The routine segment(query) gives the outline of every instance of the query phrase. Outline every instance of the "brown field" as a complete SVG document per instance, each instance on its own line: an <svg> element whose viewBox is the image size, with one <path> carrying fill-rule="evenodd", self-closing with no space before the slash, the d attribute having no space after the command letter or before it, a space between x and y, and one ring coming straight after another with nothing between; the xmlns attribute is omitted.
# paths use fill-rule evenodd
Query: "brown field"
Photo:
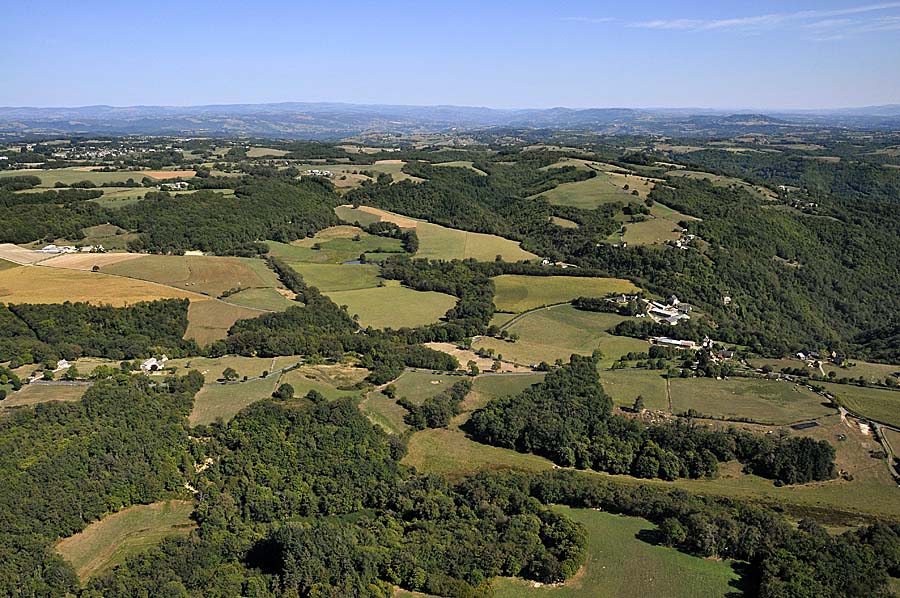
<svg viewBox="0 0 900 598"><path fill-rule="evenodd" d="M487 372L491 371L493 360L489 358L480 357L476 355L474 351L459 348L455 343L432 342L424 344L429 348L449 354L457 358L460 365L460 370L466 370L468 361L474 361L481 372ZM500 372L531 372L530 368L507 363L501 363Z"/></svg>
<svg viewBox="0 0 900 598"><path fill-rule="evenodd" d="M0 245L0 259L1 259L21 265L32 264L47 259L50 255L18 246L10 243L4 243Z"/></svg>
<svg viewBox="0 0 900 598"><path fill-rule="evenodd" d="M380 160L376 160L374 163L377 165L384 164L404 164L404 161L400 159L384 159Z"/></svg>
<svg viewBox="0 0 900 598"><path fill-rule="evenodd" d="M359 210L378 217L382 221L393 223L402 228L416 228L419 222L417 220L405 217L383 210L369 206L359 206ZM353 207L351 206L341 206L344 207Z"/></svg>
<svg viewBox="0 0 900 598"><path fill-rule="evenodd" d="M230 327L238 320L258 317L266 312L255 309L233 305L225 302L204 297L204 299L198 301L192 300L189 305L188 312L188 325L185 335L185 339L193 339L202 345L225 338Z"/></svg>
<svg viewBox="0 0 900 598"><path fill-rule="evenodd" d="M206 299L205 296L155 283L104 274L57 268L51 268L36 266L21 266L0 271L0 301L10 303L61 303L67 301L122 306L139 302L170 298L181 298Z"/></svg>
<svg viewBox="0 0 900 598"><path fill-rule="evenodd" d="M141 171L135 174L146 176L159 180L163 180L175 178L187 178L196 176L196 172L192 170L152 170L148 171Z"/></svg>
<svg viewBox="0 0 900 598"><path fill-rule="evenodd" d="M76 401L80 399L89 387L88 385L37 384L29 384L23 386L20 390L9 394L7 398L0 403L0 408L4 409L27 406L50 401Z"/></svg>
<svg viewBox="0 0 900 598"><path fill-rule="evenodd" d="M122 262L144 257L142 254L128 253L73 253L55 256L45 261L42 265L50 267L89 271L95 266L103 267L108 266Z"/></svg>

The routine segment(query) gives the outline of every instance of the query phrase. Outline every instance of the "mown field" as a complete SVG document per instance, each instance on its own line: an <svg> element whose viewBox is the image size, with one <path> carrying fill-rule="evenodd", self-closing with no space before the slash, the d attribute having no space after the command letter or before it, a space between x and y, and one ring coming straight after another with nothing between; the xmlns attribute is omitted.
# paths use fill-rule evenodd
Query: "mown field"
<svg viewBox="0 0 900 598"><path fill-rule="evenodd" d="M54 401L76 401L80 399L89 387L88 385L39 384L38 384L23 385L19 391L9 393L6 399L0 402L0 409L5 409L28 406L40 403Z"/></svg>
<svg viewBox="0 0 900 598"><path fill-rule="evenodd" d="M159 284L118 276L59 268L33 266L11 268L0 270L0 302L13 303L61 303L67 301L121 306L138 302L170 298L195 298L207 299L203 295Z"/></svg>
<svg viewBox="0 0 900 598"><path fill-rule="evenodd" d="M204 298L200 300L191 300L188 310L188 325L184 338L193 339L200 344L204 345L225 338L229 329L238 320L258 317L266 312L256 309L235 305L214 299Z"/></svg>
<svg viewBox="0 0 900 598"><path fill-rule="evenodd" d="M84 581L123 563L128 557L160 543L164 538L175 535L187 535L196 526L189 517L193 510L193 503L189 501L171 500L145 505L132 506L93 523L76 535L61 540L56 546L57 552L66 560L72 564L80 580Z"/></svg>
<svg viewBox="0 0 900 598"><path fill-rule="evenodd" d="M900 391L831 383L823 383L827 391L833 394L838 400L843 405L848 409L865 417L900 428Z"/></svg>
<svg viewBox="0 0 900 598"><path fill-rule="evenodd" d="M609 294L638 292L639 288L628 280L615 278L593 278L569 276L547 276L501 275L493 278L496 290L494 302L499 311L518 313L543 306L566 302L581 296L601 297Z"/></svg>
<svg viewBox="0 0 900 598"><path fill-rule="evenodd" d="M456 298L442 293L428 291L422 292L400 286L396 281L386 281L386 286L346 291L335 291L326 293L336 304L342 306L346 305L350 314L359 316L359 321L362 326L371 326L375 328L388 328L413 327L438 321L456 302Z"/></svg>
<svg viewBox="0 0 900 598"><path fill-rule="evenodd" d="M560 506L555 509L582 524L588 533L588 554L585 565L579 573L562 585L535 587L535 584L519 579L504 578L494 581L495 598L561 598L591 596L600 597L642 597L691 598L734 597L744 595L740 585L740 577L730 562L695 557L673 549L652 544L652 539L656 526L646 520L585 509L574 509Z"/></svg>
<svg viewBox="0 0 900 598"><path fill-rule="evenodd" d="M620 356L630 352L648 351L649 343L638 339L611 335L606 331L627 318L614 314L579 311L568 305L561 305L528 313L508 327L509 332L520 336L515 343L489 337L481 337L474 344L475 348L491 348L505 359L523 365L529 365L546 361L552 364L557 358L567 361L573 353L588 355L599 349L603 354L600 365L607 367Z"/></svg>
<svg viewBox="0 0 900 598"><path fill-rule="evenodd" d="M382 279L378 276L379 270L377 265L365 264L355 264L349 265L290 262L291 267L301 275L306 283L324 292L354 290L377 287Z"/></svg>
<svg viewBox="0 0 900 598"><path fill-rule="evenodd" d="M643 398L644 408L665 411L669 409L666 387L666 381L663 375L666 371L660 370L620 369L618 370L604 370L600 372L600 381L605 391L612 399L615 405L622 407L632 407L636 399L639 395Z"/></svg>
<svg viewBox="0 0 900 598"><path fill-rule="evenodd" d="M675 378L670 381L673 412L680 413L693 409L704 415L731 419L740 418L764 423L785 424L822 417L834 413L834 409L824 406L825 399L801 385L783 381L743 378L733 378L726 380L718 380L710 378L697 378L691 379Z"/></svg>

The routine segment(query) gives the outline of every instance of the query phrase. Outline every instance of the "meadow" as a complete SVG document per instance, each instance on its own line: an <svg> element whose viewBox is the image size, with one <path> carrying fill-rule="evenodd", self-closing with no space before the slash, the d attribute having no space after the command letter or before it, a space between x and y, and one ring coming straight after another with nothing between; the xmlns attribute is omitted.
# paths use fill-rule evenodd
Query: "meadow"
<svg viewBox="0 0 900 598"><path fill-rule="evenodd" d="M239 379L244 377L253 378L259 377L264 371L270 373L299 363L303 360L297 356L286 356L271 358L236 356L238 355L228 355L214 358L204 357L193 357L170 359L166 364L166 368L175 368L178 375L184 375L191 370L197 371L203 375L205 383L209 384L222 380L224 369L231 368L237 372Z"/></svg>
<svg viewBox="0 0 900 598"><path fill-rule="evenodd" d="M378 266L369 264L353 264L349 265L333 264L312 264L296 262L290 262L290 266L301 275L306 283L317 288L323 292L353 290L377 287L381 279L378 275L379 271Z"/></svg>
<svg viewBox="0 0 900 598"><path fill-rule="evenodd" d="M160 543L164 538L176 535L185 536L196 526L189 517L194 508L191 501L171 500L145 505L132 506L93 523L79 533L61 540L56 546L56 551L75 568L76 573L81 581L105 572L124 562L128 557Z"/></svg>
<svg viewBox="0 0 900 598"><path fill-rule="evenodd" d="M501 275L493 278L496 290L494 302L499 311L518 313L544 306L567 302L581 296L600 297L611 294L638 292L640 289L628 280L615 278L594 278L567 276L551 276L535 277L523 275Z"/></svg>
<svg viewBox="0 0 900 598"><path fill-rule="evenodd" d="M292 264L298 262L337 264L357 260L362 254L385 253L402 253L402 242L398 239L371 235L354 226L335 226L318 232L314 237L301 239L288 244L268 241L271 254Z"/></svg>
<svg viewBox="0 0 900 598"><path fill-rule="evenodd" d="M371 326L375 328L390 328L413 327L438 321L446 312L456 304L456 298L442 293L427 291L417 291L399 285L398 281L386 281L385 286L347 291L336 291L324 293L340 306L346 305L350 314L359 316L359 321L362 326Z"/></svg>
<svg viewBox="0 0 900 598"><path fill-rule="evenodd" d="M579 311L567 304L530 312L510 325L507 330L520 336L516 342L510 342L490 337L481 337L473 344L474 348L491 348L505 359L523 365L537 364L542 361L553 363L557 358L567 361L573 353L588 355L597 349L603 353L600 363L605 368L626 353L647 351L650 345L647 341L612 335L606 331L627 318L614 314Z"/></svg>
<svg viewBox="0 0 900 598"><path fill-rule="evenodd" d="M900 391L831 383L822 383L826 390L836 397L839 402L848 409L865 417L900 428Z"/></svg>
<svg viewBox="0 0 900 598"><path fill-rule="evenodd" d="M446 167L465 168L470 170L478 174L484 176L488 176L485 172L475 167L474 166L472 161L467 161L461 160L459 161L454 161L438 163L433 164L433 166L442 167Z"/></svg>
<svg viewBox="0 0 900 598"><path fill-rule="evenodd" d="M612 399L615 405L621 407L632 407L638 395L642 396L645 409L665 411L669 409L664 370L619 369L617 370L604 370L600 372L600 381L605 391Z"/></svg>
<svg viewBox="0 0 900 598"><path fill-rule="evenodd" d="M502 578L493 583L495 598L563 598L587 596L613 596L622 598L651 596L675 598L742 596L739 575L728 561L704 559L651 543L656 526L646 520L587 509L574 509L558 505L555 510L582 524L587 532L588 552L585 565L573 578L560 585L538 586L522 579Z"/></svg>
<svg viewBox="0 0 900 598"><path fill-rule="evenodd" d="M123 183L131 179L139 184L144 177L160 180L170 178L165 171L140 171L102 172L94 170L89 167L81 167L77 166L50 170L38 169L10 170L0 171L0 177L25 175L36 176L41 180L40 188L54 188L57 183L68 185L84 181L89 181L99 186L105 183ZM191 177L196 173L192 171L179 171L176 176Z"/></svg>
<svg viewBox="0 0 900 598"><path fill-rule="evenodd" d="M672 408L676 414L692 409L704 415L731 419L742 418L762 423L785 424L818 418L834 413L833 409L823 405L825 399L801 385L785 381L744 378L733 378L726 380L718 380L710 378L696 378L692 379L676 378L670 381Z"/></svg>
<svg viewBox="0 0 900 598"><path fill-rule="evenodd" d="M254 318L266 313L257 309L235 305L218 300L204 297L200 300L191 300L188 309L188 325L184 338L193 339L200 344L204 345L226 337L228 331L237 320Z"/></svg>
<svg viewBox="0 0 900 598"><path fill-rule="evenodd" d="M540 194L552 204L591 210L601 205L614 202L619 202L625 204L633 202L639 198L632 195L630 191L623 188L625 184L636 184L638 177L629 177L635 180L624 183L624 177L620 178L605 172L598 172L595 177L581 181L571 182L562 184L550 190Z"/></svg>
<svg viewBox="0 0 900 598"><path fill-rule="evenodd" d="M664 244L669 241L677 240L682 237L680 222L694 220L696 219L680 213L660 203L655 203L650 209L650 215L640 222L624 222L625 231L623 235L616 231L610 238L615 241L623 241L631 245Z"/></svg>
<svg viewBox="0 0 900 598"><path fill-rule="evenodd" d="M712 174L707 172L679 169L667 172L666 171L665 176L682 177L709 181L712 185L725 187L736 186L740 187L754 195L758 198L764 200L768 200L777 199L777 195L770 190L760 186L752 185L746 181L738 178Z"/></svg>

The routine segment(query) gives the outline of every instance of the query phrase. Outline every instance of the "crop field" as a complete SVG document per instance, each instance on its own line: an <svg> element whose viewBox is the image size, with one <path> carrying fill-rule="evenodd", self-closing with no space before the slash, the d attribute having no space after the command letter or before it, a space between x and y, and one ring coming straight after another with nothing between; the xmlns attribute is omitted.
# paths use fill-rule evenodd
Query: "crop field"
<svg viewBox="0 0 900 598"><path fill-rule="evenodd" d="M493 261L498 254L506 261L532 260L538 256L523 250L518 242L493 235L458 230L395 214L367 206L356 208L349 206L340 206L335 209L338 216L347 222L358 222L364 226L382 220L392 222L403 228L415 228L419 239L419 249L415 257L444 260L473 258L481 261Z"/></svg>
<svg viewBox="0 0 900 598"><path fill-rule="evenodd" d="M386 286L380 287L347 291L338 291L325 293L338 305L347 305L349 314L357 314L361 325L377 328L390 328L413 327L438 321L444 314L456 304L456 298L442 293L428 291L422 292L400 286L394 281L387 281Z"/></svg>
<svg viewBox="0 0 900 598"><path fill-rule="evenodd" d="M900 391L831 383L822 383L830 393L837 397L838 401L848 409L865 417L900 428Z"/></svg>
<svg viewBox="0 0 900 598"><path fill-rule="evenodd" d="M9 393L6 399L0 402L0 410L9 408L27 406L50 401L78 401L90 386L83 384L76 385L60 384L29 384L24 386L18 391Z"/></svg>
<svg viewBox="0 0 900 598"><path fill-rule="evenodd" d="M729 562L696 557L670 548L656 545L644 539L652 536L657 527L646 520L587 509L574 509L560 506L555 509L582 524L588 533L588 555L582 571L562 585L538 586L522 579L502 578L494 581L494 595L498 598L563 598L587 596L624 598L653 596L671 598L742 596L739 576Z"/></svg>
<svg viewBox="0 0 900 598"><path fill-rule="evenodd" d="M579 225L574 221L554 216L551 218L551 222L562 228L578 228Z"/></svg>
<svg viewBox="0 0 900 598"><path fill-rule="evenodd" d="M505 359L524 365L536 364L542 361L552 363L557 359L568 360L572 353L587 355L598 349L604 354L600 364L607 367L620 356L630 352L648 351L648 342L632 338L611 335L606 331L627 318L614 314L579 311L568 304L532 312L519 319L508 328L509 332L518 334L520 338L515 343L489 337L482 337L474 344L475 348L492 348Z"/></svg>
<svg viewBox="0 0 900 598"><path fill-rule="evenodd" d="M184 338L193 339L202 345L225 338L229 329L237 320L254 318L266 313L256 309L237 306L217 300L204 298L198 301L191 300L188 309L188 326Z"/></svg>
<svg viewBox="0 0 900 598"><path fill-rule="evenodd" d="M80 580L84 581L94 576L105 572L122 563L130 556L158 544L167 537L187 535L196 526L189 517L193 510L193 503L189 501L171 500L145 505L136 505L105 517L101 520L93 523L82 531L57 543L56 550L67 561L72 564Z"/></svg>
<svg viewBox="0 0 900 598"><path fill-rule="evenodd" d="M0 302L15 303L61 303L67 301L121 306L138 302L169 298L205 298L204 296L159 284L117 276L59 268L23 266L0 271Z"/></svg>
<svg viewBox="0 0 900 598"><path fill-rule="evenodd" d="M142 254L130 253L84 253L80 252L57 255L46 260L41 264L44 266L86 271L91 272L95 266L101 269L122 262L141 258Z"/></svg>
<svg viewBox="0 0 900 598"><path fill-rule="evenodd" d="M377 287L381 279L378 275L379 271L377 265L363 264L351 264L347 265L335 264L311 264L296 262L290 262L291 267L301 275L306 283L317 288L322 292L354 290Z"/></svg>
<svg viewBox="0 0 900 598"><path fill-rule="evenodd" d="M800 385L784 381L743 378L734 378L726 380L717 380L710 378L685 379L675 378L670 381L673 411L679 413L693 409L704 415L733 419L742 418L762 423L785 424L822 417L834 413L833 409L823 406L825 399Z"/></svg>
<svg viewBox="0 0 900 598"><path fill-rule="evenodd" d="M594 209L603 204L615 202L632 203L641 199L631 194L631 189L627 190L623 188L625 184L639 186L644 183L641 177L633 176L626 178L603 172L597 172L597 176L581 181L564 183L550 190L540 194L552 204L587 209Z"/></svg>
<svg viewBox="0 0 900 598"><path fill-rule="evenodd" d="M616 406L625 407L632 407L638 395L643 397L645 408L655 410L668 411L669 407L666 388L666 381L663 377L664 371L658 370L625 369L605 370L600 372L600 381L605 391L612 399Z"/></svg>
<svg viewBox="0 0 900 598"><path fill-rule="evenodd" d="M245 288L276 287L280 285L276 275L261 260L249 258L206 256L187 256L146 255L139 258L100 268L101 272L155 282L216 297L229 290L237 288Z"/></svg>
<svg viewBox="0 0 900 598"><path fill-rule="evenodd" d="M547 276L501 275L493 278L496 289L494 302L498 310L517 313L544 306L566 302L581 296L601 297L610 294L638 292L639 288L628 280L615 278L592 278L568 276Z"/></svg>
<svg viewBox="0 0 900 598"><path fill-rule="evenodd" d="M452 161L448 162L437 163L433 166L448 167L465 168L471 170L476 173L484 176L488 176L485 172L475 167L474 166L472 161Z"/></svg>

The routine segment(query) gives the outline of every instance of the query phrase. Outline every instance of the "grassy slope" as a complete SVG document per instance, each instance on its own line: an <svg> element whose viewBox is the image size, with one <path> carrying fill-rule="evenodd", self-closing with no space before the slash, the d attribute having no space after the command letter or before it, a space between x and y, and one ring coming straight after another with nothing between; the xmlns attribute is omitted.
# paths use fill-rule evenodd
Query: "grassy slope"
<svg viewBox="0 0 900 598"><path fill-rule="evenodd" d="M186 535L194 526L189 517L193 509L193 502L174 500L130 507L94 523L78 534L61 540L56 548L62 557L71 563L82 581L124 562L127 557L156 544L169 535Z"/></svg>
<svg viewBox="0 0 900 598"><path fill-rule="evenodd" d="M391 327L396 328L417 326L438 321L456 302L456 298L437 292L421 292L397 285L392 285L389 281L388 286L347 291L337 291L326 293L337 305L347 305L349 314L358 314L361 325L379 328Z"/></svg>
<svg viewBox="0 0 900 598"><path fill-rule="evenodd" d="M78 401L89 387L85 385L56 385L30 384L22 387L19 391L11 392L0 404L1 409L33 405L39 403L53 401Z"/></svg>
<svg viewBox="0 0 900 598"><path fill-rule="evenodd" d="M827 390L831 393L847 408L866 417L895 426L900 427L900 391L894 391L890 390L831 383L823 383Z"/></svg>
<svg viewBox="0 0 900 598"><path fill-rule="evenodd" d="M588 556L585 566L575 577L562 585L537 587L521 579L498 579L494 585L496 598L532 597L565 598L578 596L653 597L687 598L743 595L735 593L740 578L728 562L703 559L685 554L671 548L654 545L640 538L650 535L657 527L645 520L591 510L557 507L557 510L585 526L588 536Z"/></svg>
<svg viewBox="0 0 900 598"><path fill-rule="evenodd" d="M602 296L613 293L632 293L640 290L628 280L613 278L589 278L569 276L556 276L534 277L523 275L501 275L493 278L496 289L494 302L498 310L510 312L521 312L541 306L565 302L580 296Z"/></svg>

